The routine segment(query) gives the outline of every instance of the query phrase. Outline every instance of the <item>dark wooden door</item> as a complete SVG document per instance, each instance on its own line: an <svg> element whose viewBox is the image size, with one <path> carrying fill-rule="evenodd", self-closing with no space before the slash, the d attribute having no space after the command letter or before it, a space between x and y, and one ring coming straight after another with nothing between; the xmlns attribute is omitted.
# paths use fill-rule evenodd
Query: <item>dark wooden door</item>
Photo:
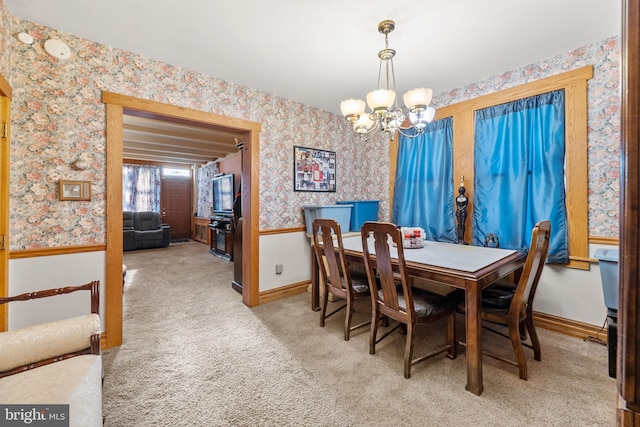
<svg viewBox="0 0 640 427"><path fill-rule="evenodd" d="M190 238L191 232L192 206L192 182L191 177L164 176L162 179L161 192L161 204L162 222L171 225L171 240Z"/></svg>

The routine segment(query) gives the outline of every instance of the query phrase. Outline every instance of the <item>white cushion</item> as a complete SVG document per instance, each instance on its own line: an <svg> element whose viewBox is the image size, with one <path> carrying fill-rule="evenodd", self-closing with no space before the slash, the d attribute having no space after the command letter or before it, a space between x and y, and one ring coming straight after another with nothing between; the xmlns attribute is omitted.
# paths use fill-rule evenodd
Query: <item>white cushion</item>
<svg viewBox="0 0 640 427"><path fill-rule="evenodd" d="M99 333L101 329L99 316L95 314L61 320L0 333L0 371L6 371L21 366L27 365L42 360L68 353L81 350L90 347L90 339L91 335Z"/></svg>
<svg viewBox="0 0 640 427"><path fill-rule="evenodd" d="M69 425L81 427L102 426L102 370L101 355L81 355L9 376L0 379L0 401L4 404L69 404Z"/></svg>

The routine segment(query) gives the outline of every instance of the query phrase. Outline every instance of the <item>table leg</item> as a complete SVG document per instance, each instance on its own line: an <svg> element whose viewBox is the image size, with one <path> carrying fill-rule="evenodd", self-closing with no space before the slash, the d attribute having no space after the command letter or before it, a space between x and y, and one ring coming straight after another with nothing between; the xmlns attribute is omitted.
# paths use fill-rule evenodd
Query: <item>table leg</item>
<svg viewBox="0 0 640 427"><path fill-rule="evenodd" d="M311 268L311 309L314 311L320 311L319 300L319 270L313 246L312 245Z"/></svg>
<svg viewBox="0 0 640 427"><path fill-rule="evenodd" d="M466 281L466 288L465 309L466 313L466 335L467 345L466 349L467 369L467 381L466 390L479 396L483 391L482 364L482 339L481 310L481 290L477 282L473 281Z"/></svg>

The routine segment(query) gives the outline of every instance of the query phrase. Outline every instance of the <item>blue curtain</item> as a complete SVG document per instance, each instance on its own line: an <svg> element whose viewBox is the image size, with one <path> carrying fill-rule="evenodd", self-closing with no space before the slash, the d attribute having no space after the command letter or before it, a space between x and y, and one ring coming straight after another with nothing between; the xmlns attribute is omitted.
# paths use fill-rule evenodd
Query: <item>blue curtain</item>
<svg viewBox="0 0 640 427"><path fill-rule="evenodd" d="M493 233L498 236L500 247L525 251L529 248L531 230L538 220L550 219L552 226L548 262L568 262L568 238L565 202L565 180L564 176L565 156L564 89L476 111L475 120L473 239L473 245L483 245L486 234Z"/></svg>
<svg viewBox="0 0 640 427"><path fill-rule="evenodd" d="M395 180L392 220L396 225L411 227L423 227L428 240L448 242L456 242L457 238L454 213L453 164L453 121L451 117L431 122L426 128L424 133L414 138L400 136L398 146L397 170Z"/></svg>
<svg viewBox="0 0 640 427"><path fill-rule="evenodd" d="M161 178L160 174L161 170L160 166L142 165L123 165L123 211L132 211L136 212L147 211L160 212L160 200Z"/></svg>

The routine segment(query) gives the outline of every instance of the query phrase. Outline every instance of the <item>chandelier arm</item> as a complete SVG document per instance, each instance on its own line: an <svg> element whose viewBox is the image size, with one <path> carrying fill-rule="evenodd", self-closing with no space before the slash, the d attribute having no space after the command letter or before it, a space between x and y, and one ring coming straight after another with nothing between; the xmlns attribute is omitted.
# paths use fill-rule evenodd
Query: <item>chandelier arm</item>
<svg viewBox="0 0 640 427"><path fill-rule="evenodd" d="M409 129L415 130L415 132L412 132L411 134L403 132L401 127L398 127L397 130L400 134L406 137L411 138L415 138L422 133L424 132L417 130L416 130L413 127Z"/></svg>
<svg viewBox="0 0 640 427"><path fill-rule="evenodd" d="M378 132L381 128L379 121L376 121L374 127L369 130L369 131L365 133L360 135L360 138L365 141L366 141L374 137Z"/></svg>

